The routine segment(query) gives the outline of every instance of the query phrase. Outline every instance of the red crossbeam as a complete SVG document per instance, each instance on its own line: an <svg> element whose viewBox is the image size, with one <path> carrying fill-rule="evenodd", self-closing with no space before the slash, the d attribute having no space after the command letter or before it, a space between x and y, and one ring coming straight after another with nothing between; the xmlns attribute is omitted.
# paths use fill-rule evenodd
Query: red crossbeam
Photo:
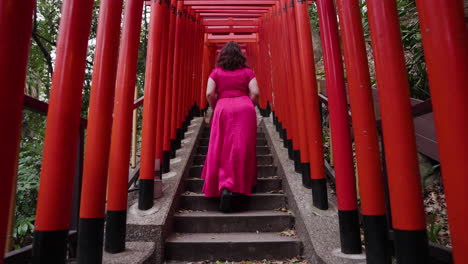
<svg viewBox="0 0 468 264"><path fill-rule="evenodd" d="M241 0L237 1L227 0L220 1L208 0L203 0L199 1L195 0L187 0L183 2L185 6L217 6L270 6L275 5L278 1L273 0L271 1L261 1L255 0L251 1Z"/></svg>
<svg viewBox="0 0 468 264"><path fill-rule="evenodd" d="M231 41L235 41L241 43L248 43L257 42L257 34L253 33L249 35L237 35L230 33L232 34L226 35L218 35L208 34L208 36L206 42L211 43L226 43Z"/></svg>
<svg viewBox="0 0 468 264"><path fill-rule="evenodd" d="M192 6L190 7L194 10L247 10L251 11L258 10L264 10L268 11L270 8L271 7L263 6L240 6L218 5L208 6L202 5L204 6Z"/></svg>
<svg viewBox="0 0 468 264"><path fill-rule="evenodd" d="M203 21L203 25L206 26L258 26L258 19L204 19Z"/></svg>
<svg viewBox="0 0 468 264"><path fill-rule="evenodd" d="M258 31L258 27L256 26L209 26L205 27L205 32L208 33L257 33Z"/></svg>
<svg viewBox="0 0 468 264"><path fill-rule="evenodd" d="M250 14L263 14L269 12L268 10L243 10L235 9L231 10L217 9L198 9L200 10L195 10L196 13L229 13Z"/></svg>
<svg viewBox="0 0 468 264"><path fill-rule="evenodd" d="M223 17L242 18L257 18L263 15L261 14L256 14L230 13L201 13L199 14L203 17Z"/></svg>

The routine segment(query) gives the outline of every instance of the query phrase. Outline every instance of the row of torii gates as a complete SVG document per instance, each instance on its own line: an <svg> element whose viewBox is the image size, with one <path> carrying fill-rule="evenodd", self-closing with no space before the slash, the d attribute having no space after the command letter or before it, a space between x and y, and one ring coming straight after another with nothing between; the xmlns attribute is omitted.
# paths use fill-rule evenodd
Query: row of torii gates
<svg viewBox="0 0 468 264"><path fill-rule="evenodd" d="M236 41L241 44L258 79L261 89L260 108L273 110L274 119L303 177L305 187L312 188L313 205L321 209L328 209L321 127L308 9L310 2L303 0L156 0L145 3L152 8L146 65L140 181L139 208L145 210L153 205L153 183L155 176L155 159L162 160L162 170L167 173L170 159L180 145L188 118L206 107L205 90L207 77L214 65L216 54L223 42ZM126 0L122 31L121 22L123 0L101 0L87 132L81 202L79 244L79 263L99 263L102 256L101 248L113 253L124 250L132 114L143 5L143 0ZM335 165L342 251L349 254L360 253L358 210L347 100L349 98L359 174L360 212L363 216L368 263L389 263L386 215L382 169L367 57L358 0L336 0L337 10L333 0L316 0L324 57ZM64 0L48 115L33 247L33 263L65 263L75 163L82 93L93 0ZM468 230L465 224L468 214L468 36L464 18L462 0L416 0L417 4L434 111L455 263L468 263ZM427 263L427 236L406 69L395 0L367 0L384 140L394 244L398 263ZM34 0L0 0L0 137L2 141L0 152L0 255L4 254L10 200L17 168L26 68L31 37ZM348 89L346 93L342 53L343 50ZM102 237L107 209L105 243Z"/></svg>

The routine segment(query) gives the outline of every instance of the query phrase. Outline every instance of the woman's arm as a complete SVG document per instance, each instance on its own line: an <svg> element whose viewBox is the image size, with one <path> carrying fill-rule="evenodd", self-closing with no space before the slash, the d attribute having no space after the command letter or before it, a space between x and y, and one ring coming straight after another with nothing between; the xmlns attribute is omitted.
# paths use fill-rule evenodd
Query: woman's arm
<svg viewBox="0 0 468 264"><path fill-rule="evenodd" d="M206 95L208 102L210 105L212 109L214 109L216 104L216 85L215 81L211 78L208 78L207 88L206 91Z"/></svg>
<svg viewBox="0 0 468 264"><path fill-rule="evenodd" d="M249 86L249 95L254 104L256 105L258 104L259 90L257 80L258 79L254 78L250 81Z"/></svg>

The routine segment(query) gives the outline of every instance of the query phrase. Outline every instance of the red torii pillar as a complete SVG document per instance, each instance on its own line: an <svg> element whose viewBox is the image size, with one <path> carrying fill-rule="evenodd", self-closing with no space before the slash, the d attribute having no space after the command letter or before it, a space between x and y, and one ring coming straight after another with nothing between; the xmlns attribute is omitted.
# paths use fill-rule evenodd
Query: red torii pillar
<svg viewBox="0 0 468 264"><path fill-rule="evenodd" d="M343 47L347 72L349 95L351 106L356 151L361 203L361 210L363 217L367 259L368 263L391 263L391 255L389 249L384 186L381 170L380 151L374 109L367 55L361 17L359 0L337 0L339 14Z"/></svg>
<svg viewBox="0 0 468 264"><path fill-rule="evenodd" d="M295 3L292 2L288 5L285 4L286 8L284 14L286 23L287 23L289 39L292 67L291 67L295 82L293 89L289 90L295 90L295 99L293 103L296 108L296 122L298 126L299 146L300 150L295 157L295 170L302 174L303 187L310 188L310 169L309 148L308 150L309 140L308 135L309 133L308 128L305 124L305 114L307 107L305 104L303 92L303 80L300 67L297 36L295 14Z"/></svg>
<svg viewBox="0 0 468 264"><path fill-rule="evenodd" d="M84 80L88 39L90 31L93 4L92 0L67 0L63 2L58 41L55 71L53 76L46 130L38 201L37 206L33 250L33 263L66 263L67 240L71 211L71 203L73 191L73 177L76 164L76 152L78 144L78 131L80 124L80 118L82 91L82 87Z"/></svg>
<svg viewBox="0 0 468 264"><path fill-rule="evenodd" d="M428 263L428 250L425 218L419 169L414 131L413 119L411 111L409 88L397 11L396 0L367 0L368 14L376 69L376 73L384 139L390 198L396 257L399 264L407 264Z"/></svg>
<svg viewBox="0 0 468 264"><path fill-rule="evenodd" d="M128 0L125 7L125 13L123 30L120 47L120 51L116 87L116 94L114 106L114 116L112 128L111 147L109 169L107 216L105 238L105 250L110 253L118 253L125 250L126 219L127 213L128 183L128 178L131 142L131 128L134 94L136 82L137 65L141 26L141 16L143 9L143 1L139 0Z"/></svg>
<svg viewBox="0 0 468 264"><path fill-rule="evenodd" d="M162 173L166 173L170 171L170 163L172 146L171 142L171 131L172 119L174 118L174 114L172 110L172 97L174 96L173 85L174 68L175 38L176 28L177 10L175 5L177 4L177 0L171 0L170 9L170 21L169 32L168 49L167 53L168 55L167 68L166 89L166 93L164 127L163 155Z"/></svg>
<svg viewBox="0 0 468 264"><path fill-rule="evenodd" d="M176 154L178 134L177 132L179 116L177 111L179 106L179 97L180 95L179 90L180 73L181 57L181 53L183 42L182 43L183 30L182 11L184 6L183 1L177 1L177 6L175 12L176 12L175 31L175 41L172 47L174 48L173 69L172 67L173 76L170 80L172 84L172 95L170 99L172 101L171 106L171 120L170 133L171 147L170 158L175 158Z"/></svg>
<svg viewBox="0 0 468 264"><path fill-rule="evenodd" d="M32 27L32 17L35 1L29 0L25 1L9 0L0 0L0 59L0 82L2 85L0 89L0 123L3 124L0 133L0 137L3 141L0 150L0 169L2 176L0 187L0 263L3 263L3 259L8 227L11 197L16 178L22 116L24 87L26 80L26 74Z"/></svg>
<svg viewBox="0 0 468 264"><path fill-rule="evenodd" d="M93 74L93 80L91 90L85 154L80 213L78 241L78 263L101 263L102 256L107 180L109 160L113 108L117 68L121 18L123 0L106 0L101 2Z"/></svg>
<svg viewBox="0 0 468 264"><path fill-rule="evenodd" d="M358 254L362 252L360 236L359 217L357 203L355 179L352 146L348 116L348 110L344 78L344 74L339 39L337 17L333 0L316 0L319 16L320 29L324 58L327 92L329 96L329 106L331 135L333 142L333 151L335 159L335 171L340 227L341 249L344 254Z"/></svg>
<svg viewBox="0 0 468 264"><path fill-rule="evenodd" d="M423 1L417 0L417 8L419 12L422 37L426 59L438 141L445 194L446 194L451 239L453 246L453 255L455 263L468 263L468 230L465 225L468 217L468 204L466 200L468 193L468 178L466 177L468 169L468 87L468 36L464 19L463 8L463 0L449 1L443 0Z"/></svg>
<svg viewBox="0 0 468 264"><path fill-rule="evenodd" d="M162 173L164 160L163 155L164 134L165 128L164 124L165 120L165 108L168 100L166 90L167 90L166 83L167 78L168 48L169 37L170 13L170 1L165 1L165 10L163 13L163 22L164 20L162 36L160 40L162 43L161 49L162 53L160 61L159 86L160 87L158 97L157 116L157 120L156 149L155 148L156 157L159 161L160 168L160 174Z"/></svg>
<svg viewBox="0 0 468 264"><path fill-rule="evenodd" d="M304 105L309 107L305 111L305 121L309 139L308 144L310 159L310 185L312 189L312 195L314 207L324 210L328 209L328 195L326 183L326 178L324 166L324 153L322 141L322 136L321 121L319 107L319 102L317 94L317 84L313 54L313 49L312 40L308 10L308 3L305 1L295 3L297 36L300 64L300 68L303 79L302 87L304 100Z"/></svg>
<svg viewBox="0 0 468 264"><path fill-rule="evenodd" d="M145 84L145 90L144 94L145 98L143 114L142 137L141 163L140 170L138 206L139 210L147 210L153 208L155 178L156 146L157 128L158 104L164 98L158 98L159 90L163 88L159 86L160 61L163 45L161 39L163 28L165 9L162 2L152 2L151 7L151 17L148 41L148 45L146 65Z"/></svg>

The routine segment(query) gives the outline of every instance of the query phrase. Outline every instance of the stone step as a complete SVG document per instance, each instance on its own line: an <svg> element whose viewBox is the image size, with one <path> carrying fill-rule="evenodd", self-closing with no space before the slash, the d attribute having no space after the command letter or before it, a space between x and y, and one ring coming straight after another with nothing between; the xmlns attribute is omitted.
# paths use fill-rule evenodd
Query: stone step
<svg viewBox="0 0 468 264"><path fill-rule="evenodd" d="M235 213L231 213L227 214L215 211L201 212L196 211L192 212L183 211L175 214L174 225L174 231L178 233L220 233L243 232L281 232L289 228L292 228L294 224L294 217L290 213L278 211L250 211Z"/></svg>
<svg viewBox="0 0 468 264"><path fill-rule="evenodd" d="M201 138L209 138L210 136L210 132L209 130L207 131L203 131L201 134ZM257 139L265 139L265 133L263 132L257 132Z"/></svg>
<svg viewBox="0 0 468 264"><path fill-rule="evenodd" d="M259 155L266 155L271 154L271 151L269 147L267 146L257 146L256 149L256 154ZM208 147L206 146L199 146L197 149L197 154L204 155L206 155L208 151Z"/></svg>
<svg viewBox="0 0 468 264"><path fill-rule="evenodd" d="M287 208L286 197L284 194L276 194L254 193L250 197L244 196L234 196L232 202L232 207L233 211L262 210L272 210L280 208ZM204 197L204 194L190 193L185 193L181 195L181 204L180 208L187 210L200 211L206 210L207 211L219 211L219 198L208 198Z"/></svg>
<svg viewBox="0 0 468 264"><path fill-rule="evenodd" d="M299 239L295 237L282 236L278 233L180 233L174 233L166 240L165 251L165 257L169 260L200 261L208 260L210 261L225 260L232 261L272 259L277 260L292 258L302 254L302 245Z"/></svg>
<svg viewBox="0 0 468 264"><path fill-rule="evenodd" d="M257 168L257 176L258 178L262 178L269 177L277 175L277 168L276 166L268 165L258 165ZM190 168L189 175L189 177L194 178L200 178L202 173L203 167L203 165L195 165Z"/></svg>
<svg viewBox="0 0 468 264"><path fill-rule="evenodd" d="M260 165L273 165L273 156L271 155L257 155L257 164ZM196 155L194 156L193 165L203 165L205 161L206 157L206 155Z"/></svg>
<svg viewBox="0 0 468 264"><path fill-rule="evenodd" d="M280 190L282 190L282 181L280 177L275 176L275 178L259 178L258 181L255 191L257 193L276 192ZM201 193L204 181L203 179L199 178L187 178L185 181L185 190L191 192L197 193Z"/></svg>
<svg viewBox="0 0 468 264"><path fill-rule="evenodd" d="M256 143L257 146L267 146L267 141L264 137L263 139L261 138L257 138ZM209 138L201 138L199 141L199 146L208 146L209 144Z"/></svg>

